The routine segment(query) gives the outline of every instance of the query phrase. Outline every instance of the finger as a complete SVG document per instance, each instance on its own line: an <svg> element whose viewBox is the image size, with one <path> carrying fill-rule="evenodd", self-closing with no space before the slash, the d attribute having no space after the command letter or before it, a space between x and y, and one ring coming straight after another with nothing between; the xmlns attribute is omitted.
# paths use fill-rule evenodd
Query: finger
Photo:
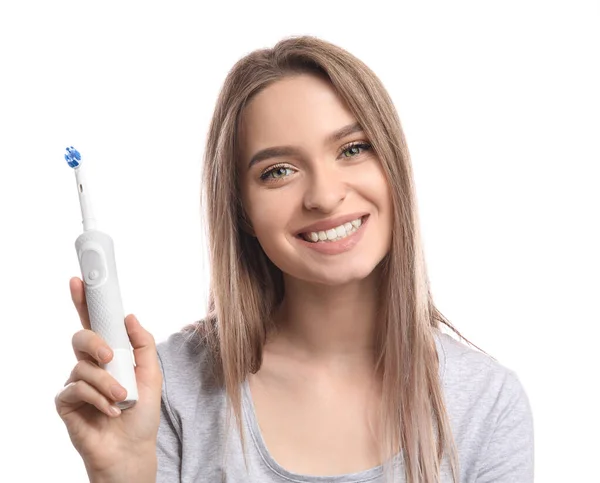
<svg viewBox="0 0 600 483"><path fill-rule="evenodd" d="M129 338L133 349L136 366L136 371L143 371L149 377L162 377L158 362L158 358L156 350L155 338L145 329L141 325L135 315L131 314L125 318L125 323Z"/></svg>
<svg viewBox="0 0 600 483"><path fill-rule="evenodd" d="M120 415L120 410L111 404L107 398L103 396L100 392L85 381L80 380L71 383L61 390L55 397L55 403L57 412L62 416L70 412L74 409L77 409L86 403L96 407L100 411L112 417ZM111 409L116 408L116 413Z"/></svg>
<svg viewBox="0 0 600 483"><path fill-rule="evenodd" d="M80 360L74 367L68 380L66 381L65 386L73 382L81 380L85 381L97 390L110 401L120 401L125 399L127 394L126 389L119 384L117 380L106 371L90 361L84 360Z"/></svg>
<svg viewBox="0 0 600 483"><path fill-rule="evenodd" d="M91 330L83 329L74 334L72 338L72 346L77 360L86 360L99 363L106 363L112 360L113 352L106 342L97 334Z"/></svg>
<svg viewBox="0 0 600 483"><path fill-rule="evenodd" d="M79 316L82 326L86 329L91 329L91 327L88 310L83 281L77 277L72 277L70 280L70 287L71 297Z"/></svg>

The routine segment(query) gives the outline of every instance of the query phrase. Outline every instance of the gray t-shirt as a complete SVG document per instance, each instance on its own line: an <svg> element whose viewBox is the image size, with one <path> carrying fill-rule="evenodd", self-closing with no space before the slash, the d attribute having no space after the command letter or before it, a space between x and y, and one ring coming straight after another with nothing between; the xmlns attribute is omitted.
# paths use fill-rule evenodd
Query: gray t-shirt
<svg viewBox="0 0 600 483"><path fill-rule="evenodd" d="M233 418L225 442L226 400L224 390L208 382L206 349L184 331L173 334L157 346L163 377L161 416L157 445L158 466L157 483L191 482L230 483L383 483L383 465L353 474L330 476L312 476L293 473L280 466L270 454L262 438L246 380L242 386L242 404L249 474L245 467L239 435ZM505 367L488 356L443 332L435 330L435 339L440 361L439 371L451 425L459 453L460 483L533 483L534 452L533 421L529 400L515 372ZM442 465L442 482L451 482L448 463L445 459ZM399 482L404 482L401 451L393 460L401 475Z"/></svg>

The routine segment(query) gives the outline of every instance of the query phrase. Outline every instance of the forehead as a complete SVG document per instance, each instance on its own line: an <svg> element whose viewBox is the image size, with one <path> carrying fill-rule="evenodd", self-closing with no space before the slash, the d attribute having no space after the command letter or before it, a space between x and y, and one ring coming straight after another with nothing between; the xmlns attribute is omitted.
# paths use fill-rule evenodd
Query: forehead
<svg viewBox="0 0 600 483"><path fill-rule="evenodd" d="M292 77L287 77L270 85L256 95L245 108L241 119L240 148L244 159L249 158L255 150L280 145L305 145L308 149L312 145L322 144L324 138L333 131L356 120L328 81L314 75L303 74Z"/></svg>

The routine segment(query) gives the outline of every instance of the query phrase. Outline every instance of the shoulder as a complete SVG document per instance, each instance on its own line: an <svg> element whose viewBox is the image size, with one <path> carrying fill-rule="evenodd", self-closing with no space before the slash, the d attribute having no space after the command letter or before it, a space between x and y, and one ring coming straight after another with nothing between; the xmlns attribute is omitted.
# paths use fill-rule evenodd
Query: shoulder
<svg viewBox="0 0 600 483"><path fill-rule="evenodd" d="M491 403L499 399L508 400L519 398L527 398L524 389L516 372L491 356L472 347L448 334L437 330L436 335L436 343L440 360L440 376L449 398L459 398L465 402L469 400L477 400L480 405L487 401Z"/></svg>
<svg viewBox="0 0 600 483"><path fill-rule="evenodd" d="M499 398L508 399L525 396L524 389L516 372L491 356L446 333L436 330L436 343L440 360L440 377L445 388L452 395L460 391L466 399L489 400L495 401Z"/></svg>
<svg viewBox="0 0 600 483"><path fill-rule="evenodd" d="M529 399L516 371L506 366L492 357L447 334L437 331L436 342L440 359L440 375L444 390L446 404L458 445L463 457L472 464L487 465L495 458L504 457L518 448L524 458L523 465L528 466L533 446L533 421ZM490 451L495 454L490 461Z"/></svg>
<svg viewBox="0 0 600 483"><path fill-rule="evenodd" d="M203 323L202 321L172 334L165 340L157 344L157 352L160 365L163 375L163 398L169 401L184 401L195 398L203 394L211 395L218 391L213 353L206 339L198 329Z"/></svg>
<svg viewBox="0 0 600 483"><path fill-rule="evenodd" d="M157 344L157 351L161 364L166 368L173 366L182 369L189 367L195 369L202 359L206 357L206 345L194 330L187 327L172 334L165 340Z"/></svg>

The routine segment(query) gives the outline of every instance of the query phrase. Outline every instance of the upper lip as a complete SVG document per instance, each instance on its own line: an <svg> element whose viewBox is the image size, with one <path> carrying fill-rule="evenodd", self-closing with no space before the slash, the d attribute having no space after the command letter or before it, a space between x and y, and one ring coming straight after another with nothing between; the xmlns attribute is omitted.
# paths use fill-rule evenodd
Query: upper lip
<svg viewBox="0 0 600 483"><path fill-rule="evenodd" d="M347 222L361 218L368 215L368 213L362 212L356 212L358 213L353 213L323 220L313 224L305 226L295 234L298 235L308 232L312 232L325 231L334 228L343 224Z"/></svg>

